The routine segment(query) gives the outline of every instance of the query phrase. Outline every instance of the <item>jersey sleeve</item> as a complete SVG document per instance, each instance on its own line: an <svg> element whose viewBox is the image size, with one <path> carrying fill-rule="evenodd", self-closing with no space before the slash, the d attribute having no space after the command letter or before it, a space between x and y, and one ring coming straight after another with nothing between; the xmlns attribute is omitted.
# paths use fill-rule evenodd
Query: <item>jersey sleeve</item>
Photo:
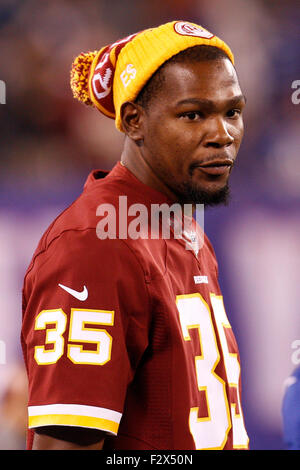
<svg viewBox="0 0 300 470"><path fill-rule="evenodd" d="M28 406L29 428L52 425L78 426L103 430L113 435L117 434L128 386L147 346L150 317L148 294L143 270L138 260L123 240L98 240L94 229L79 231L66 231L50 243L47 248L37 254L25 278L23 293L22 345L29 378L29 401Z"/></svg>

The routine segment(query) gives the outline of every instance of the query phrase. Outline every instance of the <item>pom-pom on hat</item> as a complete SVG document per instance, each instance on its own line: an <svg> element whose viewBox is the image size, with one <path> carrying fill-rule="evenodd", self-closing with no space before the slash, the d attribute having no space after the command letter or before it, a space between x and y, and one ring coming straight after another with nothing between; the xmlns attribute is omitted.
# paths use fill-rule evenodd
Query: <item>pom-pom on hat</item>
<svg viewBox="0 0 300 470"><path fill-rule="evenodd" d="M123 132L120 114L121 105L127 101L134 101L148 80L163 63L181 51L197 45L208 45L217 47L223 50L234 64L234 57L227 44L202 27L193 23L182 21L173 21L163 25L133 34L110 45L105 46L98 51L82 53L73 61L71 72L71 86L74 97L88 105L94 106L105 115L115 120L117 129Z"/></svg>

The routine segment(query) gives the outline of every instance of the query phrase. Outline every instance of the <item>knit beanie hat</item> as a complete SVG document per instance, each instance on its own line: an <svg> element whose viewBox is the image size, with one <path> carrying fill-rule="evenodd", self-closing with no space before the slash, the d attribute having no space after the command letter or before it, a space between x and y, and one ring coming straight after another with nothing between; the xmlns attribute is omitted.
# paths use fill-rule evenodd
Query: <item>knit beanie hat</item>
<svg viewBox="0 0 300 470"><path fill-rule="evenodd" d="M94 106L105 115L115 120L116 128L123 132L120 114L121 105L127 101L134 101L144 86L150 78L163 63L181 51L197 45L205 45L214 46L224 51L232 63L234 63L234 57L228 45L220 39L199 25L184 21L173 21L168 23L133 34L110 45L103 47L97 51L82 53L73 61L71 72L71 86L74 97L88 105Z"/></svg>

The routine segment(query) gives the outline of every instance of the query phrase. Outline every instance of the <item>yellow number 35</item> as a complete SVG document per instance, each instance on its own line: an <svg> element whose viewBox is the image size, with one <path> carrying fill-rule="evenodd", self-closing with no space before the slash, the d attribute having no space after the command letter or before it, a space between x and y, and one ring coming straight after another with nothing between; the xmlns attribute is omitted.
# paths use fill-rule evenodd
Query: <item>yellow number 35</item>
<svg viewBox="0 0 300 470"><path fill-rule="evenodd" d="M109 361L111 357L111 352L112 336L104 329L100 329L99 325L114 325L114 311L95 310L83 309L71 309L71 313L67 349L67 356L74 364L87 364L102 365ZM65 341L63 335L66 329L68 320L67 315L60 307L59 309L43 310L37 315L35 323L35 330L46 330L45 346L35 346L34 357L38 365L55 364L64 353L64 345ZM73 343L87 343L94 346L89 349L84 349L83 345ZM55 324L54 328L49 326Z"/></svg>

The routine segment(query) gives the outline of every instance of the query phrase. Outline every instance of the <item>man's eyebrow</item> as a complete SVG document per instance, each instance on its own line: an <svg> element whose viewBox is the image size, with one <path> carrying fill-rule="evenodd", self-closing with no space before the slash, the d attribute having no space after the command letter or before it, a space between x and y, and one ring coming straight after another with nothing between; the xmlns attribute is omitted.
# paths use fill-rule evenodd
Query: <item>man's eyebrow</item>
<svg viewBox="0 0 300 470"><path fill-rule="evenodd" d="M180 106L186 104L192 104L204 107L211 108L215 108L215 104L212 100L195 98L189 98L178 101L175 106ZM246 102L246 96L242 94L234 97L233 97L223 103L227 106L232 106L236 105L241 102L247 103Z"/></svg>

